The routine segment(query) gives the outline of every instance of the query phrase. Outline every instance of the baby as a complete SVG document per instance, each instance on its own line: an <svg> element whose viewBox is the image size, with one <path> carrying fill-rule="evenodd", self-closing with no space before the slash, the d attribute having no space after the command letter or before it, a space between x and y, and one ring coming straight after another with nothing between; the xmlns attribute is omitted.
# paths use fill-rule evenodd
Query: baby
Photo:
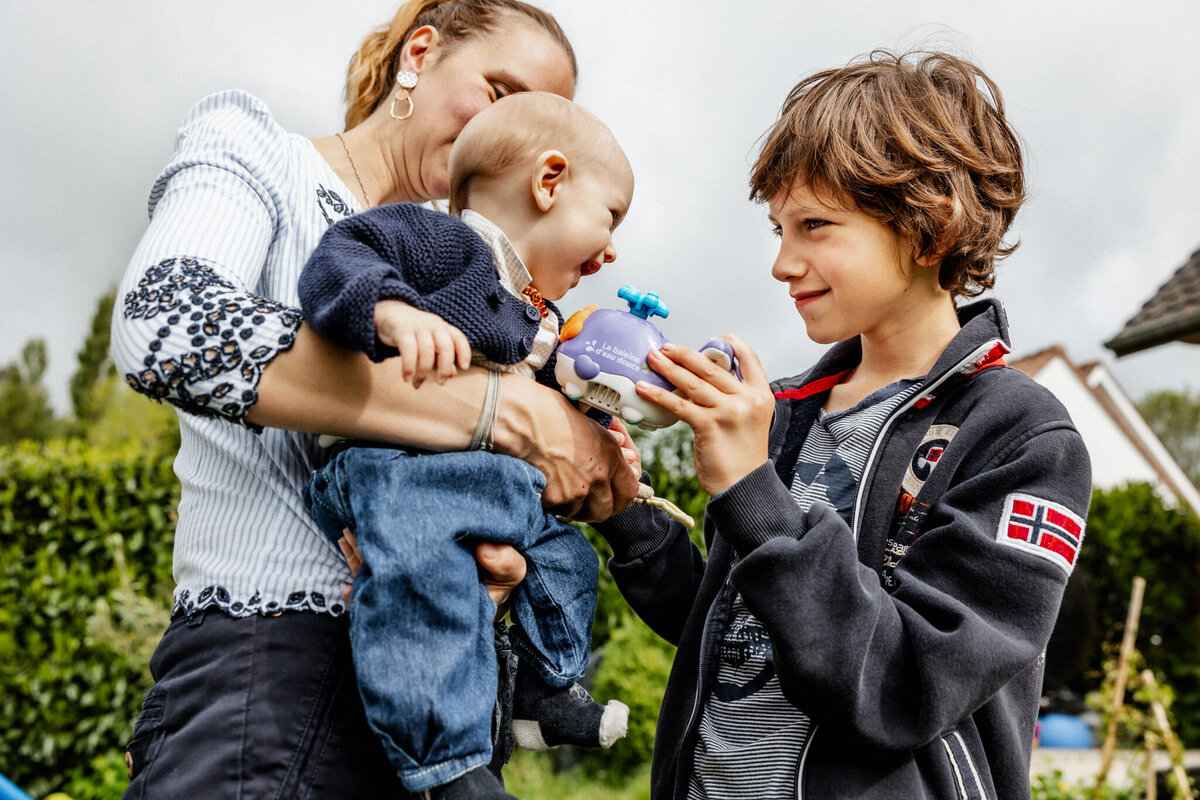
<svg viewBox="0 0 1200 800"><path fill-rule="evenodd" d="M491 772L493 708L498 690L492 623L496 609L478 578L473 552L478 542L511 544L527 558L528 576L512 593L512 642L518 657L514 733L523 746L608 746L625 733L628 709L615 700L600 708L576 683L588 663L599 559L578 530L542 509L543 474L522 460L492 452L492 427L504 382L526 376L555 387L553 368L561 317L553 301L616 257L611 235L628 210L634 183L630 164L609 130L594 115L555 94L521 93L503 98L471 119L454 144L450 159L451 215L410 204L383 205L331 226L301 275L300 293L305 319L322 336L379 360L398 355L415 386L432 376L441 383L476 362L490 369L487 395L469 452L426 454L370 442L340 442L306 487L306 501L324 532L336 543L346 529L353 531L365 560L351 592L351 640L355 667L367 715L407 789L434 797L509 797Z"/></svg>

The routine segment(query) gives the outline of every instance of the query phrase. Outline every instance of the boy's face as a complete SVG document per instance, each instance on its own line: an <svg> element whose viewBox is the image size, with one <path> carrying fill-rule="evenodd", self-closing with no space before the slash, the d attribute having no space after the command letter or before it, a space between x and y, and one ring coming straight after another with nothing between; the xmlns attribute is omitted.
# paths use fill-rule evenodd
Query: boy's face
<svg viewBox="0 0 1200 800"><path fill-rule="evenodd" d="M535 287L546 299L558 301L585 276L595 274L605 264L615 260L616 254L612 239L613 231L625 216L631 200L634 182L631 170L623 155L617 150L609 154L591 159L582 167L573 167L559 188L554 203L535 225L526 241L522 255Z"/></svg>
<svg viewBox="0 0 1200 800"><path fill-rule="evenodd" d="M913 260L914 247L881 223L857 209L845 210L826 205L806 186L795 186L789 191L783 190L769 201L770 218L780 239L780 251L771 270L773 277L787 284L794 304L805 321L808 336L817 343L831 343L859 335L884 341L886 337L911 331L936 303L945 303L950 295L937 284L937 269L920 266Z"/></svg>

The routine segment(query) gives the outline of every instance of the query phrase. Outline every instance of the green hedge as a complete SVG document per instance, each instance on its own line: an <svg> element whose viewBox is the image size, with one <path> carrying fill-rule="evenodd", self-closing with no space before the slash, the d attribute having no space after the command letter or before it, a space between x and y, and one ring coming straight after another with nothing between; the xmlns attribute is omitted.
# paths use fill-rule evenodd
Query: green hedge
<svg viewBox="0 0 1200 800"><path fill-rule="evenodd" d="M9 778L34 796L65 787L71 776L93 771L95 759L123 750L150 679L147 666L149 654L168 621L171 588L170 559L178 485L168 455L138 447L105 453L76 441L0 447L0 558L4 601L0 608L0 764Z"/></svg>
<svg viewBox="0 0 1200 800"><path fill-rule="evenodd" d="M63 789L79 800L106 800L120 795L122 752L150 679L146 664L167 620L171 593L170 559L178 484L171 470L171 455L153 447L95 448L79 442L0 447L0 546L4 599L0 606L0 770L35 797ZM1148 584L1138 643L1148 662L1177 693L1173 711L1185 745L1200 743L1200 520L1164 507L1148 486L1134 486L1094 495L1080 566L1088 572L1099 628L1117 641L1133 576L1142 574ZM631 706L631 733L609 751L582 754L584 772L610 782L648 763L657 713L674 650L636 620L603 566L594 645L605 654L591 681L598 699L619 698ZM696 540L706 498L691 470L690 438L682 426L639 440L658 495L672 500L697 518ZM1095 687L1099 677L1084 674L1077 685L1081 693ZM586 531L605 561L610 551L593 530ZM1099 644L1085 662L1094 670L1102 663Z"/></svg>
<svg viewBox="0 0 1200 800"><path fill-rule="evenodd" d="M1200 519L1185 509L1169 509L1147 484L1133 484L1126 487L1094 493L1079 564L1086 574L1100 634L1084 662L1088 668L1075 684L1081 694L1099 687L1104 644L1111 648L1120 644L1134 577L1142 576L1147 582L1136 642L1148 665L1175 691L1174 714L1177 733L1187 748L1200 746L1200 541Z"/></svg>

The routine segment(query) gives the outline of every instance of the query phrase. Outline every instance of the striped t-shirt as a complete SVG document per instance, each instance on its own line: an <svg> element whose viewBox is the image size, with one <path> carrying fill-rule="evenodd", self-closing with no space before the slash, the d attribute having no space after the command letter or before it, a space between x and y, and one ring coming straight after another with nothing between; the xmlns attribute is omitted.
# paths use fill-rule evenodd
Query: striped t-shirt
<svg viewBox="0 0 1200 800"><path fill-rule="evenodd" d="M810 718L783 696L773 661L773 650L767 628L748 611L739 592L728 610L728 623L718 636L716 673L702 712L687 799L772 800L796 797L800 756L811 730ZM850 525L858 488L870 450L888 416L919 388L918 380L896 382L870 395L853 408L829 413L822 411L810 429L801 448L790 492L803 512L819 502L830 506Z"/></svg>

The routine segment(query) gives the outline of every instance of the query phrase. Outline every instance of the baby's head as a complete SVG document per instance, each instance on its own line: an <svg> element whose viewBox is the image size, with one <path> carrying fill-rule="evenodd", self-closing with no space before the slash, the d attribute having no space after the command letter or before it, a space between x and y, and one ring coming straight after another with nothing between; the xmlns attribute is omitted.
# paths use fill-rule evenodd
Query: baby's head
<svg viewBox="0 0 1200 800"><path fill-rule="evenodd" d="M535 287L549 300L558 300L585 275L591 275L616 257L611 234L629 209L634 183L630 164L609 129L591 113L563 97L546 93L524 92L507 96L480 112L466 125L453 146L450 158L451 213L475 210L503 230L529 270Z"/></svg>
<svg viewBox="0 0 1200 800"><path fill-rule="evenodd" d="M1015 250L1016 245L1006 246L1002 240L1025 197L1022 155L1017 137L1006 121L1001 93L991 79L973 64L948 54L872 52L866 59L811 75L792 89L750 175L751 199L764 203L796 186L806 186L826 204L863 211L914 245L915 255L940 261L939 284L954 295L973 296L993 286L995 261Z"/></svg>

